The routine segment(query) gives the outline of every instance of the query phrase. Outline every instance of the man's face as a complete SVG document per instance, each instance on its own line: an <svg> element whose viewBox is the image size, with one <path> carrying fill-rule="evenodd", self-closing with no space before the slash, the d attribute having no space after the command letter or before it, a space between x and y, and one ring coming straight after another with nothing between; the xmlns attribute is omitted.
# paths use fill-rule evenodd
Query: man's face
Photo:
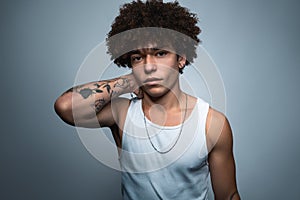
<svg viewBox="0 0 300 200"><path fill-rule="evenodd" d="M167 92L179 88L179 80L178 82L179 74L179 67L184 66L185 60L183 57L179 57L174 53L169 50L164 50L168 48L162 48L148 47L150 48L145 48L134 51L132 55L130 56L133 73L138 83L142 88L144 92L153 97L158 97L163 95Z"/></svg>

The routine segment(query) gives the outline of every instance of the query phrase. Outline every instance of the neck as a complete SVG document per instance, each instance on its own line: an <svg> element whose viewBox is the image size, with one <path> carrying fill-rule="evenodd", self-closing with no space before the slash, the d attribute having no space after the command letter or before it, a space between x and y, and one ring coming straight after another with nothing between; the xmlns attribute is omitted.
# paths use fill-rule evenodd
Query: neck
<svg viewBox="0 0 300 200"><path fill-rule="evenodd" d="M185 118L187 111L187 94L186 94L181 91L177 94L167 94L162 97L153 99L146 95L143 99L142 105L144 113L144 117L145 116L151 121L156 124L164 126L172 126L177 125L183 122Z"/></svg>
<svg viewBox="0 0 300 200"><path fill-rule="evenodd" d="M147 110L154 105L158 105L163 107L166 111L170 110L179 109L181 110L183 108L183 104L185 101L185 94L183 91L179 90L177 92L171 91L168 92L162 96L157 97L153 97L146 94L144 95L143 102L143 108Z"/></svg>

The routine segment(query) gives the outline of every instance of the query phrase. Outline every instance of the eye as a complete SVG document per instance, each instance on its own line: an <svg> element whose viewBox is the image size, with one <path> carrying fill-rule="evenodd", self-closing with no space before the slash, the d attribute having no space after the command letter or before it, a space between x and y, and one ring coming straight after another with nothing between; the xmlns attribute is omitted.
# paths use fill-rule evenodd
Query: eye
<svg viewBox="0 0 300 200"><path fill-rule="evenodd" d="M163 57L167 55L168 53L169 52L163 50L156 53L157 58L158 57Z"/></svg>
<svg viewBox="0 0 300 200"><path fill-rule="evenodd" d="M140 62L142 60L142 56L138 55L132 55L131 58L131 62L135 62L133 63L137 62Z"/></svg>

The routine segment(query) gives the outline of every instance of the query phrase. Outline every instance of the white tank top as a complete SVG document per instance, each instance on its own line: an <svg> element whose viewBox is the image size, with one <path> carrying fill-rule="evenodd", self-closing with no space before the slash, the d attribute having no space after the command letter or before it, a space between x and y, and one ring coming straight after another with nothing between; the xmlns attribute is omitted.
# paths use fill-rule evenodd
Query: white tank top
<svg viewBox="0 0 300 200"><path fill-rule="evenodd" d="M128 110L124 126L122 141L122 151L120 155L120 163L122 171L122 191L123 199L146 200L164 199L192 200L196 199L201 200L208 198L209 170L207 159L208 154L206 144L205 127L209 104L198 98L195 106L191 114L184 122L181 134L176 144L168 153L162 154L158 153L153 147L149 139L150 138L154 146L161 151L165 151L171 148L179 136L181 125L173 126L160 126L145 118L145 123L142 108L141 100L132 100ZM149 136L148 136L144 125L147 126Z"/></svg>

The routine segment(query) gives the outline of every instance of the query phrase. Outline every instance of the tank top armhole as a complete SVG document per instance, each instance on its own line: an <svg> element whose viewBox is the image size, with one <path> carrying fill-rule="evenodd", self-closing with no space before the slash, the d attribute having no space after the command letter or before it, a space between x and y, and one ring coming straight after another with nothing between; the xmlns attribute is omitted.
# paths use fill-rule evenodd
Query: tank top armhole
<svg viewBox="0 0 300 200"><path fill-rule="evenodd" d="M203 136L205 140L205 147L206 161L208 165L208 156L209 152L207 144L207 133L206 126L209 110L211 108L208 102L207 102L200 98L197 99L198 103L198 108L200 112L204 112L200 115L202 115L203 119L202 123L204 123L200 125L202 125L204 130L203 133L204 131L204 136Z"/></svg>
<svg viewBox="0 0 300 200"><path fill-rule="evenodd" d="M121 160L122 156L122 152L124 151L123 144L124 146L124 137L126 137L126 133L124 135L124 132L126 132L126 126L127 126L129 118L131 117L130 113L133 108L134 103L136 103L137 98L133 98L131 99L130 99L128 107L126 113L123 126L121 130L122 131L121 142L121 147L118 154L118 160Z"/></svg>

